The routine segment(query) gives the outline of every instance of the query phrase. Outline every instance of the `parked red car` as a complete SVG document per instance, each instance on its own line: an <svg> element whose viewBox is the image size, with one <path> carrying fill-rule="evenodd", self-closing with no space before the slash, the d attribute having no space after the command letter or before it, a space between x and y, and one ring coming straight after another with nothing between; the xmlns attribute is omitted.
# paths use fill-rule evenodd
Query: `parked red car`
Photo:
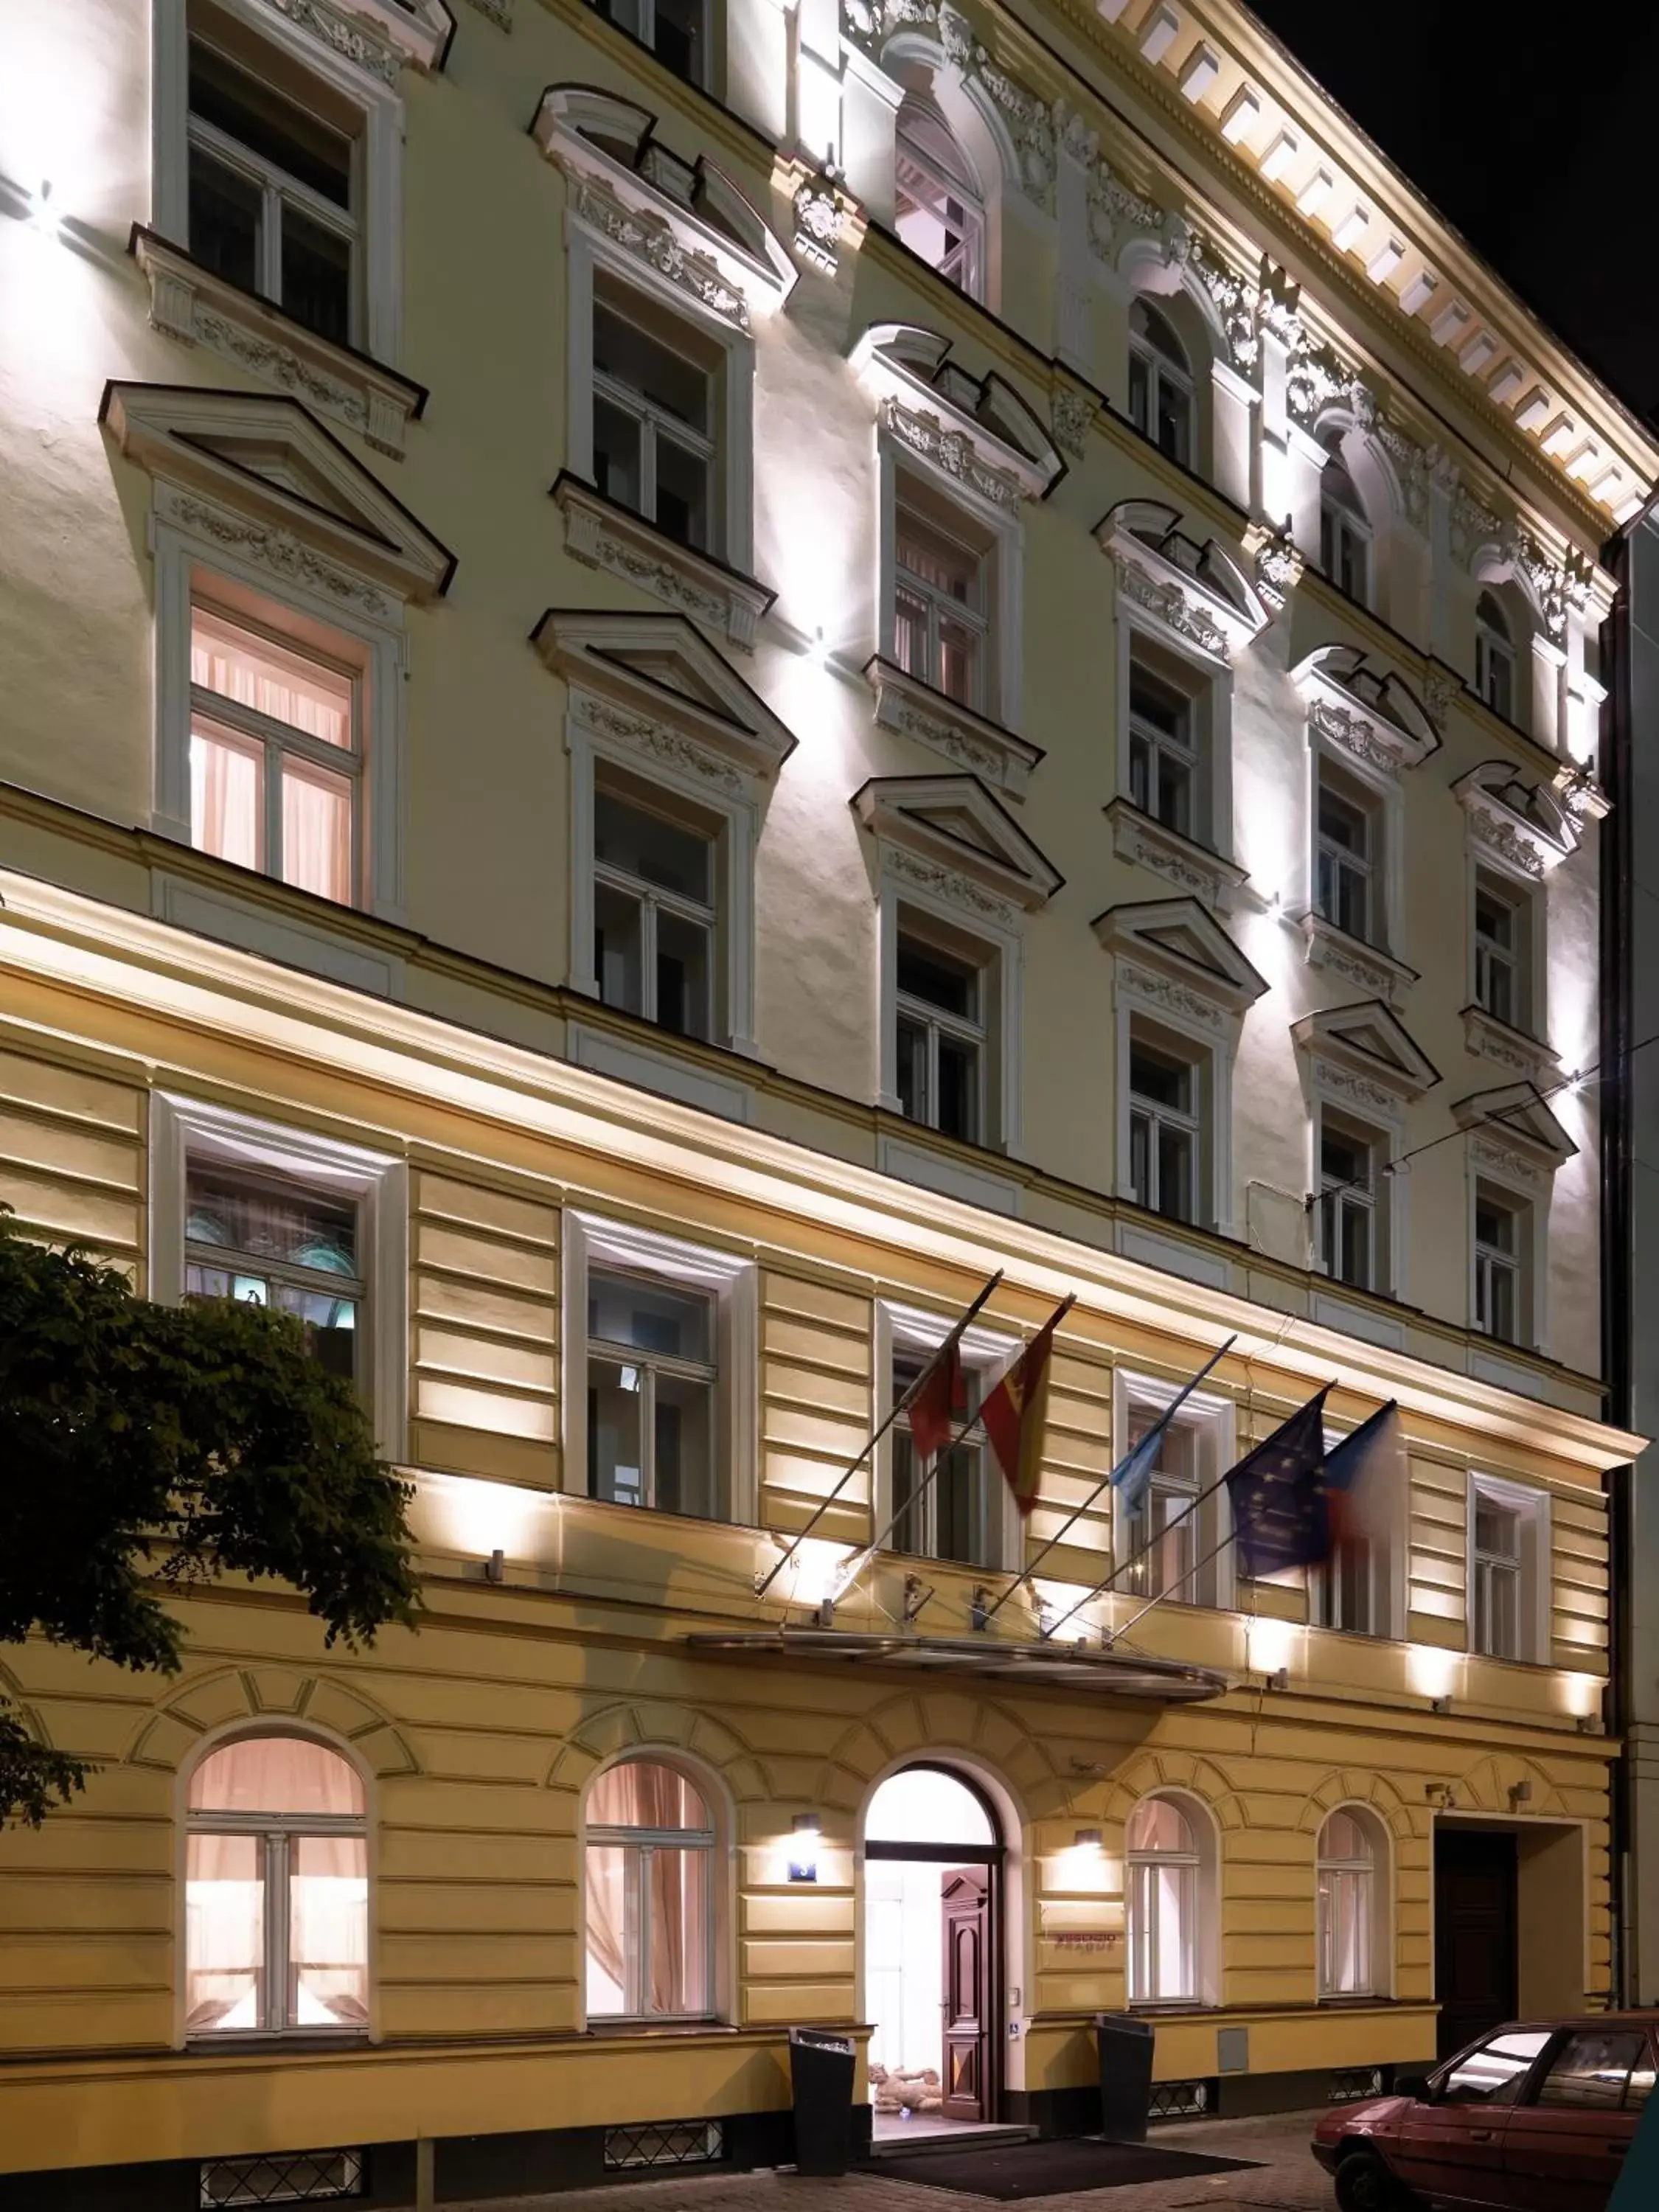
<svg viewBox="0 0 1659 2212"><path fill-rule="evenodd" d="M1603 2212L1654 2082L1659 2051L1659 2012L1632 2012L1553 2021L1512 2023L1484 2038L1414 2083L1403 2079L1395 2094L1334 2110L1320 2120L1312 2143L1315 2157L1334 2177L1341 2212L1400 2212L1416 2205L1492 2208L1492 2212Z"/></svg>

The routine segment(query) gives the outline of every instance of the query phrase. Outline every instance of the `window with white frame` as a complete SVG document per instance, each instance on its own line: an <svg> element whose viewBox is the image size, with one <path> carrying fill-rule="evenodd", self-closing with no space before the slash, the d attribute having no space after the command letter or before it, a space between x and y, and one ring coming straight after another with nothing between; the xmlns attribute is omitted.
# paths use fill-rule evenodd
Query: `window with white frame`
<svg viewBox="0 0 1659 2212"><path fill-rule="evenodd" d="M1327 445L1328 458L1320 478L1321 568L1325 576L1349 599L1365 605L1370 605L1373 586L1373 543L1371 532L1358 490L1334 441Z"/></svg>
<svg viewBox="0 0 1659 2212"><path fill-rule="evenodd" d="M185 1296L229 1299L286 1311L305 1324L308 1342L321 1365L349 1380L356 1380L367 1285L358 1198L226 1161L199 1158L187 1160L185 1174Z"/></svg>
<svg viewBox="0 0 1659 2212"><path fill-rule="evenodd" d="M222 611L202 595L199 584L191 605L189 781L191 843L198 849L340 904L357 903L362 879L364 690L361 647L355 655L347 639L323 640L309 623L302 644L282 636L276 609L267 623Z"/></svg>
<svg viewBox="0 0 1659 2212"><path fill-rule="evenodd" d="M1474 1327L1500 1341L1520 1344L1529 1340L1530 1328L1528 1286L1530 1210L1526 1202L1481 1180L1475 1183L1473 1208L1474 1285Z"/></svg>
<svg viewBox="0 0 1659 2212"><path fill-rule="evenodd" d="M185 1867L185 2027L191 2037L365 2032L368 2025L368 1864L365 1793L362 1778L344 1756L313 1739L274 1733L252 1735L220 1744L195 1765L187 1781Z"/></svg>
<svg viewBox="0 0 1659 2212"><path fill-rule="evenodd" d="M1316 1869L1316 1931L1318 1992L1321 1998L1366 1996L1376 1993L1379 1963L1375 1953L1378 1906L1377 1852L1364 1818L1351 1809L1331 1812L1322 1826L1318 1839Z"/></svg>
<svg viewBox="0 0 1659 2212"><path fill-rule="evenodd" d="M644 518L675 542L695 550L721 555L725 549L718 443L722 350L695 327L598 268L593 274L592 452L594 483L602 495Z"/></svg>
<svg viewBox="0 0 1659 2212"><path fill-rule="evenodd" d="M585 1893L586 2008L589 2020L708 2020L716 2010L716 1936L719 1895L716 1823L709 1796L690 1777L662 1761L645 1756L606 1768L590 1785L585 1808Z"/></svg>
<svg viewBox="0 0 1659 2212"><path fill-rule="evenodd" d="M1167 318L1145 298L1136 299L1130 313L1129 412L1135 427L1171 459L1188 468L1194 465L1194 403L1193 375L1187 355Z"/></svg>
<svg viewBox="0 0 1659 2212"><path fill-rule="evenodd" d="M1384 1637L1390 1633L1388 1555L1385 1548L1359 1535L1338 1540L1327 1563L1310 1571L1311 1615L1315 1625L1351 1634Z"/></svg>
<svg viewBox="0 0 1659 2212"><path fill-rule="evenodd" d="M1322 753L1316 759L1315 854L1315 907L1321 916L1352 937L1376 945L1383 941L1382 807L1377 797Z"/></svg>
<svg viewBox="0 0 1659 2212"><path fill-rule="evenodd" d="M1132 647L1129 676L1129 774L1131 802L1160 823L1186 837L1202 840L1209 829L1201 770L1201 708L1190 690L1174 681L1137 641Z"/></svg>
<svg viewBox="0 0 1659 2212"><path fill-rule="evenodd" d="M1190 1223L1200 1221L1204 1160L1204 1070L1200 1060L1173 1036L1136 1021L1131 1024L1128 1049L1128 1133L1129 1194L1134 1203L1171 1219Z"/></svg>
<svg viewBox="0 0 1659 2212"><path fill-rule="evenodd" d="M988 552L982 544L972 543L967 518L952 515L902 477L896 492L893 633L895 660L905 672L964 707L983 712L988 694L990 646Z"/></svg>
<svg viewBox="0 0 1659 2212"><path fill-rule="evenodd" d="M361 111L356 112L331 88L299 70L279 46L258 40L232 16L192 5L188 49L188 245L193 258L234 284L266 298L315 334L342 344L362 342Z"/></svg>
<svg viewBox="0 0 1659 2212"><path fill-rule="evenodd" d="M688 806L672 811L670 799L617 778L615 783L596 781L593 795L592 921L594 973L602 1002L638 1015L679 1035L709 1040L718 1032L719 836L714 826Z"/></svg>
<svg viewBox="0 0 1659 2212"><path fill-rule="evenodd" d="M1388 1139L1381 1134L1325 1108L1321 1109L1318 1129L1319 1165L1318 1215L1320 1261L1332 1279L1360 1289L1385 1291L1389 1285L1385 1169L1389 1155Z"/></svg>
<svg viewBox="0 0 1659 2212"><path fill-rule="evenodd" d="M1547 1661L1548 1506L1545 1492L1477 1473L1471 1476L1468 1507L1468 1637L1472 1652L1510 1661Z"/></svg>
<svg viewBox="0 0 1659 2212"><path fill-rule="evenodd" d="M1165 1429L1159 1441L1158 1462L1139 1496L1124 1515L1121 1538L1127 1588L1139 1596L1187 1603L1198 1602L1202 1526L1199 1501L1205 1484L1206 1456L1198 1425L1176 1419ZM1159 1417L1158 1410L1144 1405L1130 1407L1127 1444L1132 1449L1147 1435Z"/></svg>
<svg viewBox="0 0 1659 2212"><path fill-rule="evenodd" d="M906 1413L897 1414L890 1433L890 1475L893 1550L913 1556L993 1569L1000 1564L1003 1483L991 1463L988 1441L975 1415L988 1384L988 1376L964 1358L959 1369L963 1390L951 1414L957 1437L933 1464L918 1452ZM906 1339L895 1330L890 1378L891 1402L896 1406L921 1375L933 1348Z"/></svg>
<svg viewBox="0 0 1659 2212"><path fill-rule="evenodd" d="M1530 896L1521 885L1492 871L1475 869L1473 918L1474 994L1476 1004L1494 1018L1518 1030L1528 1030L1532 1028L1531 983L1531 939L1533 918Z"/></svg>
<svg viewBox="0 0 1659 2212"><path fill-rule="evenodd" d="M1203 1887L1203 1859L1194 1821L1182 1805L1166 1796L1144 1798L1131 1815L1126 1829L1126 1915L1127 1924L1127 1996L1131 2005L1195 2003L1200 2000L1200 1916Z"/></svg>
<svg viewBox="0 0 1659 2212"><path fill-rule="evenodd" d="M587 1443L589 1494L605 1502L702 1518L714 1518L718 1510L714 1480L718 1382L715 1301L708 1293L594 1267L587 1278Z"/></svg>
<svg viewBox="0 0 1659 2212"><path fill-rule="evenodd" d="M1476 689L1480 696L1503 719L1514 721L1516 697L1515 645L1509 620L1499 600L1492 591L1481 591L1476 607Z"/></svg>
<svg viewBox="0 0 1659 2212"><path fill-rule="evenodd" d="M896 953L897 1096L904 1117L971 1145L990 1142L988 1117L993 965L901 917Z"/></svg>
<svg viewBox="0 0 1659 2212"><path fill-rule="evenodd" d="M896 135L895 228L901 240L952 285L973 299L983 298L985 225L982 193L973 167L933 100L914 90L907 94L898 113Z"/></svg>
<svg viewBox="0 0 1659 2212"><path fill-rule="evenodd" d="M599 13L650 50L661 64L684 81L708 89L710 86L709 41L706 0L592 0Z"/></svg>

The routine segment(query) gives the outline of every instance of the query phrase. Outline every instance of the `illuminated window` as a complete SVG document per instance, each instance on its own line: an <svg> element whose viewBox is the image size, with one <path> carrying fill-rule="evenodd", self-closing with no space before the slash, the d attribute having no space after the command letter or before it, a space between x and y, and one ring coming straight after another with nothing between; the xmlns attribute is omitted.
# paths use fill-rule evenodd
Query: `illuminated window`
<svg viewBox="0 0 1659 2212"><path fill-rule="evenodd" d="M1540 1596L1546 1597L1549 1554L1547 1498L1545 1493L1477 1472L1470 1476L1468 1504L1468 1648L1475 1653L1512 1661L1547 1663L1550 1655L1547 1625L1540 1618Z"/></svg>
<svg viewBox="0 0 1659 2212"><path fill-rule="evenodd" d="M1129 412L1135 427L1171 459L1188 468L1194 463L1194 409L1193 378L1186 354L1166 318L1144 298L1135 301L1130 314Z"/></svg>
<svg viewBox="0 0 1659 2212"><path fill-rule="evenodd" d="M368 1869L365 1798L361 1778L343 1756L310 1739L273 1735L248 1736L214 1749L191 1771L187 1791L185 1917L186 2031L192 2038L290 2033L365 2032L368 2024Z"/></svg>
<svg viewBox="0 0 1659 2212"><path fill-rule="evenodd" d="M1322 756L1318 760L1316 799L1315 905L1320 915L1349 935L1368 942L1382 943L1383 933L1382 848L1383 823L1382 805L1364 785Z"/></svg>
<svg viewBox="0 0 1659 2212"><path fill-rule="evenodd" d="M1321 568L1325 576L1349 598L1364 605L1371 605L1373 580L1373 547L1371 530L1352 477L1333 442L1320 481L1321 532Z"/></svg>
<svg viewBox="0 0 1659 2212"><path fill-rule="evenodd" d="M904 503L902 489L896 518L895 658L904 671L961 704L980 711L985 702L988 631L985 555L937 524L918 507Z"/></svg>
<svg viewBox="0 0 1659 2212"><path fill-rule="evenodd" d="M331 1372L356 1378L366 1285L360 1261L359 1206L356 1197L306 1188L295 1182L205 1159L186 1164L185 1295L226 1298L288 1311L304 1323L315 1356Z"/></svg>
<svg viewBox="0 0 1659 2212"><path fill-rule="evenodd" d="M647 47L667 70L687 82L708 88L710 82L707 15L701 0L592 0L598 12Z"/></svg>
<svg viewBox="0 0 1659 2212"><path fill-rule="evenodd" d="M1366 1817L1352 1809L1331 1813L1322 1826L1318 1843L1316 1877L1316 1942L1319 1995L1322 1997L1370 1996L1377 1990L1378 1855Z"/></svg>
<svg viewBox="0 0 1659 2212"><path fill-rule="evenodd" d="M907 1413L901 1412L893 1422L890 1457L890 1505L895 1525L890 1542L893 1551L914 1556L993 1569L1000 1563L1003 1482L992 1464L987 1438L974 1415L987 1388L988 1376L965 1357L962 1364L963 1393L953 1412L953 1427L965 1432L943 1453L936 1472L915 1448ZM933 1347L895 1331L890 1379L891 1402L897 1406L927 1364Z"/></svg>
<svg viewBox="0 0 1659 2212"><path fill-rule="evenodd" d="M593 963L601 1000L682 1035L707 1040L715 1034L717 836L704 822L677 820L661 805L641 805L600 784L593 793Z"/></svg>
<svg viewBox="0 0 1659 2212"><path fill-rule="evenodd" d="M341 904L356 903L361 872L362 679L350 665L343 641L337 659L291 644L197 600L191 613L190 811L191 842L198 849Z"/></svg>
<svg viewBox="0 0 1659 2212"><path fill-rule="evenodd" d="M1474 1327L1502 1341L1520 1344L1531 1334L1528 1293L1530 1210L1522 1201L1482 1181L1476 1183L1474 1201Z"/></svg>
<svg viewBox="0 0 1659 2212"><path fill-rule="evenodd" d="M1194 1821L1182 1807L1170 1798L1156 1796L1144 1799L1131 1815L1126 1830L1127 1949L1127 1992L1130 2004L1195 2003L1200 1998L1200 1917L1204 1864Z"/></svg>
<svg viewBox="0 0 1659 2212"><path fill-rule="evenodd" d="M585 1896L586 2004L588 2019L708 2019L716 2009L717 1829L709 1801L698 1786L676 1768L642 1759L629 1760L602 1771L589 1789L586 1806Z"/></svg>
<svg viewBox="0 0 1659 2212"><path fill-rule="evenodd" d="M895 226L900 240L950 283L971 298L983 298L983 198L972 167L932 100L914 92L907 95L899 112L896 128Z"/></svg>
<svg viewBox="0 0 1659 2212"><path fill-rule="evenodd" d="M1515 720L1516 691L1515 647L1510 624L1500 602L1491 591L1480 592L1476 609L1476 691L1495 712L1508 721Z"/></svg>
<svg viewBox="0 0 1659 2212"><path fill-rule="evenodd" d="M718 352L687 325L596 270L592 313L592 452L594 483L601 494L639 514L678 543L693 550L720 554L724 549L716 463Z"/></svg>

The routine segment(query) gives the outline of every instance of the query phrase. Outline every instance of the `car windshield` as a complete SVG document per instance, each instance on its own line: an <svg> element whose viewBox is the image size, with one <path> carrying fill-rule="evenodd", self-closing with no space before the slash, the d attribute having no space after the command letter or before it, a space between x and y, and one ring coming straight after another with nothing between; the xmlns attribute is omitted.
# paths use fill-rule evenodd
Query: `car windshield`
<svg viewBox="0 0 1659 2212"><path fill-rule="evenodd" d="M1550 2029L1516 2029L1500 2033L1459 2058L1442 2078L1437 2101L1446 2103L1508 2103L1513 2101L1530 2066L1550 2039Z"/></svg>

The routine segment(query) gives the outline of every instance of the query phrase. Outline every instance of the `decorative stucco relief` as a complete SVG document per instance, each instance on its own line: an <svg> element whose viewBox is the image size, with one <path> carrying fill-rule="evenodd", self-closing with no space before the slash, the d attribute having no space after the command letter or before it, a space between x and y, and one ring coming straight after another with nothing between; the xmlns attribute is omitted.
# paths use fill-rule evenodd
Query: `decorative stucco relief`
<svg viewBox="0 0 1659 2212"><path fill-rule="evenodd" d="M737 797L745 796L748 788L744 777L730 763L665 724L641 716L586 693L575 692L572 703L573 720L581 727L645 753L668 768L687 773Z"/></svg>
<svg viewBox="0 0 1659 2212"><path fill-rule="evenodd" d="M623 251L647 263L653 270L745 333L750 327L749 308L742 295L729 285L712 257L684 246L667 222L653 215L629 209L601 181L581 174L571 179L573 211Z"/></svg>
<svg viewBox="0 0 1659 2212"><path fill-rule="evenodd" d="M884 865L895 878L976 916L995 921L1008 928L1017 928L1023 918L1017 906L988 890L965 874L924 859L900 847L890 845L884 848Z"/></svg>
<svg viewBox="0 0 1659 2212"><path fill-rule="evenodd" d="M1228 1011L1179 981L1138 967L1120 955L1116 963L1116 984L1120 995L1193 1024L1219 1036L1224 1034L1229 1024Z"/></svg>
<svg viewBox="0 0 1659 2212"><path fill-rule="evenodd" d="M983 460L965 433L947 427L932 412L907 408L896 398L889 398L883 410L884 425L901 444L981 496L1002 507L1017 507L1025 498L1025 490L1016 477Z"/></svg>
<svg viewBox="0 0 1659 2212"><path fill-rule="evenodd" d="M264 0L264 4L349 61L389 84L397 83L406 58L395 46L321 0Z"/></svg>
<svg viewBox="0 0 1659 2212"><path fill-rule="evenodd" d="M1116 553L1112 556L1119 587L1126 598L1183 638L1224 660L1229 653L1228 638L1207 611L1173 584L1152 578L1138 563Z"/></svg>
<svg viewBox="0 0 1659 2212"><path fill-rule="evenodd" d="M1395 778L1418 758L1418 750L1402 732L1396 744L1371 719L1326 699L1314 699L1309 707L1309 722L1313 732L1362 763Z"/></svg>
<svg viewBox="0 0 1659 2212"><path fill-rule="evenodd" d="M320 556L289 530L228 511L195 495L181 492L171 485L157 484L155 509L158 518L185 532L204 537L289 582L303 585L342 605L352 605L379 619L392 613L392 603L368 582Z"/></svg>
<svg viewBox="0 0 1659 2212"><path fill-rule="evenodd" d="M1056 386L1051 401L1053 434L1057 446L1077 459L1084 457L1088 437L1099 415L1098 404L1091 396L1069 386Z"/></svg>

